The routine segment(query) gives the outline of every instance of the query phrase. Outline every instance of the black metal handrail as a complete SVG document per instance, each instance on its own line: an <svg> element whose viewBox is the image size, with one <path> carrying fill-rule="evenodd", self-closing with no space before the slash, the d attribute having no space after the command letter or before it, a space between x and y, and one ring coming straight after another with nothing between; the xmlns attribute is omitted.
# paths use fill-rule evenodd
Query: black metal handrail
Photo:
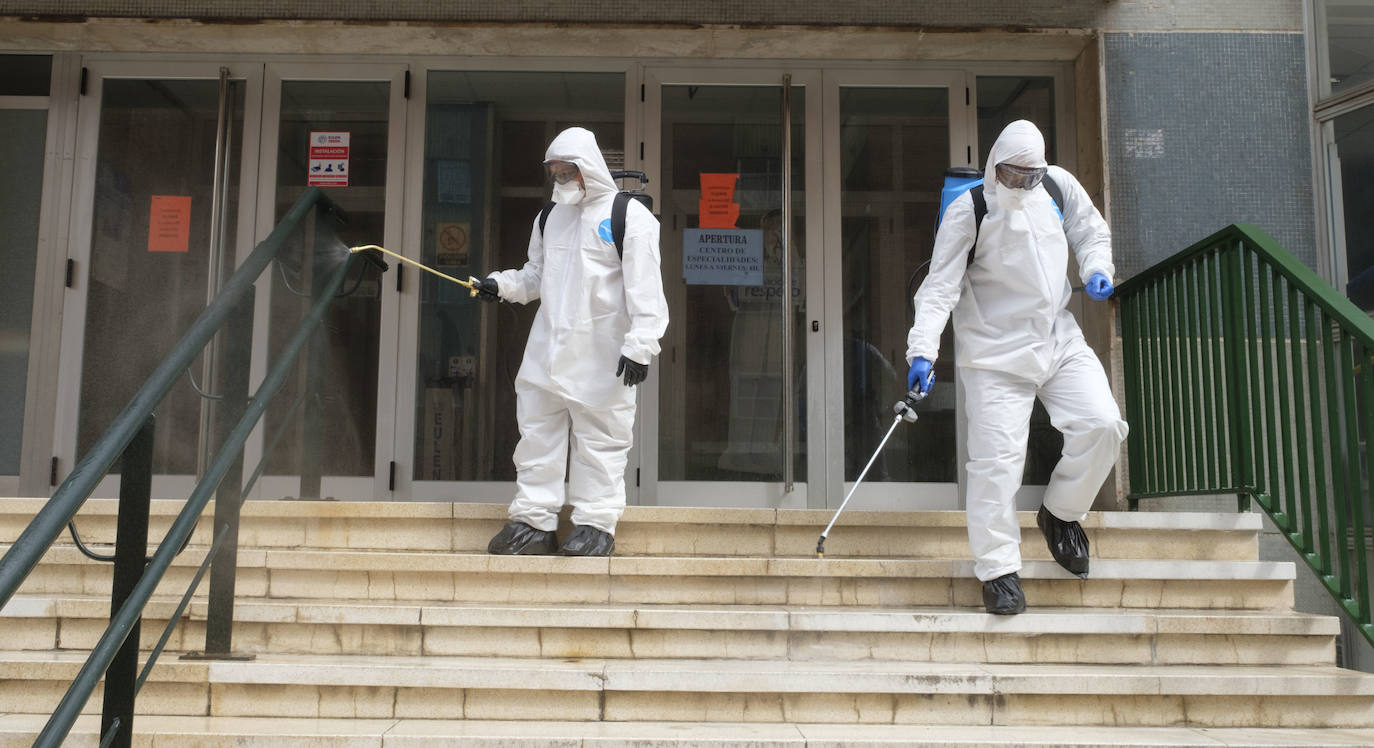
<svg viewBox="0 0 1374 748"><path fill-rule="evenodd" d="M213 493L228 488L217 500L215 542L182 601L181 611L211 562L222 554L231 562L237 549L221 554L227 546L236 546L243 445L312 338L350 271L359 260L377 261L366 254L351 254L337 268L316 278L315 301L250 401L246 397L246 374L237 400L248 403L235 423L225 414L222 445L144 569L146 551L148 478L151 472L151 448L134 460L147 465L131 467L121 484L141 482L142 526L126 533L125 485L121 485L120 536L115 543L118 557L128 535L143 535L126 547L138 548L132 564L117 565L111 621L35 742L35 746L59 746L97 685L117 658L137 663L138 629L144 607L176 555L185 547ZM315 243L327 242L326 252L344 249L333 237L332 222L343 220L343 212L316 187L305 191L265 240L251 253L73 470L0 560L0 609L5 606L114 464L135 442L151 444L151 416L159 403L197 355L223 327L242 336L245 318L250 326L254 283L282 250L288 238L312 210L316 211ZM131 730L133 698L168 639L166 631L136 683L130 668L122 713L110 714L109 682L102 743L128 744ZM232 512L232 526L221 521L221 509ZM232 620L232 574L230 570L229 616ZM180 617L180 611L168 623L169 632ZM212 571L212 598L216 588ZM130 577L128 567L137 567Z"/></svg>

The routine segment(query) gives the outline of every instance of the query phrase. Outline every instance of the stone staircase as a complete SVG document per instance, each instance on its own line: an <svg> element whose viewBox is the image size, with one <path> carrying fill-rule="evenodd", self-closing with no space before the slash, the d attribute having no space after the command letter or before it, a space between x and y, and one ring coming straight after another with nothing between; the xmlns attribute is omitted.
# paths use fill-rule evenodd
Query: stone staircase
<svg viewBox="0 0 1374 748"><path fill-rule="evenodd" d="M1051 561L1030 512L1021 515L1028 613L1013 618L984 615L960 512L850 512L830 535L825 559L814 558L815 541L831 512L631 507L621 522L614 558L493 557L484 544L504 522L505 506L437 503L250 502L241 529L234 645L252 661L181 660L175 653L202 649L206 608L203 585L138 699L137 744L164 746L236 744L334 746L749 744L759 746L900 745L1327 746L1374 745L1374 677L1333 666L1339 621L1292 611L1294 566L1257 560L1260 517L1253 514L1105 513L1084 521L1094 552L1091 579L1081 582ZM111 567L84 559L64 536L0 615L0 745L30 744L106 624ZM155 642L209 545L206 519L147 609L144 648ZM96 499L77 518L87 543L113 543L116 502ZM11 542L43 501L0 498L0 542ZM88 704L69 744L94 746L99 725L99 696ZM154 501L151 537L161 538L178 506Z"/></svg>

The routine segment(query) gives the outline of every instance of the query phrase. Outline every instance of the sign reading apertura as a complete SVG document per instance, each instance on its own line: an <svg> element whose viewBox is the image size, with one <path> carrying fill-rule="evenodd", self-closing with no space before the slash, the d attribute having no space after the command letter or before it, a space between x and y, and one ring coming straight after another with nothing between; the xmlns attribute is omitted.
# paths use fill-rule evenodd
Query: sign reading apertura
<svg viewBox="0 0 1374 748"><path fill-rule="evenodd" d="M706 285L731 285L754 286L763 284L763 252L762 231L758 229L707 229L683 229L683 276L687 284Z"/></svg>

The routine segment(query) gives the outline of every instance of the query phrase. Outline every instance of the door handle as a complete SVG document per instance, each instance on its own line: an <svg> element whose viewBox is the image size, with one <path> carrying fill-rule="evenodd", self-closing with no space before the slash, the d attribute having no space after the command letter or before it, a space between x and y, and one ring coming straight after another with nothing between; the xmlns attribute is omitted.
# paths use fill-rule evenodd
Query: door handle
<svg viewBox="0 0 1374 748"><path fill-rule="evenodd" d="M784 494L793 491L793 457L795 449L794 422L793 341L792 337L793 305L790 300L792 285L790 250L792 221L791 208L792 173L791 149L791 74L784 74L782 78L782 92L781 196L782 289L780 296L783 317L782 338L783 345L781 407L783 415L783 450L782 461Z"/></svg>

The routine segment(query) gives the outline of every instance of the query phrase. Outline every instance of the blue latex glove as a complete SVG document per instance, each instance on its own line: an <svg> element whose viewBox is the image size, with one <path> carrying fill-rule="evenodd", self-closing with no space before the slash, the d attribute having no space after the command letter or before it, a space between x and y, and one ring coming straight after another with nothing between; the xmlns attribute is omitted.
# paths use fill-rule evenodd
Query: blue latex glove
<svg viewBox="0 0 1374 748"><path fill-rule="evenodd" d="M1111 296L1114 291L1114 287L1110 280L1102 273L1094 273L1089 279L1085 285L1085 289L1087 293L1092 299L1100 301L1105 300Z"/></svg>
<svg viewBox="0 0 1374 748"><path fill-rule="evenodd" d="M933 385L934 376L932 362L922 357L916 357L912 360L908 375L908 390L914 390L919 386L921 392L928 392Z"/></svg>

